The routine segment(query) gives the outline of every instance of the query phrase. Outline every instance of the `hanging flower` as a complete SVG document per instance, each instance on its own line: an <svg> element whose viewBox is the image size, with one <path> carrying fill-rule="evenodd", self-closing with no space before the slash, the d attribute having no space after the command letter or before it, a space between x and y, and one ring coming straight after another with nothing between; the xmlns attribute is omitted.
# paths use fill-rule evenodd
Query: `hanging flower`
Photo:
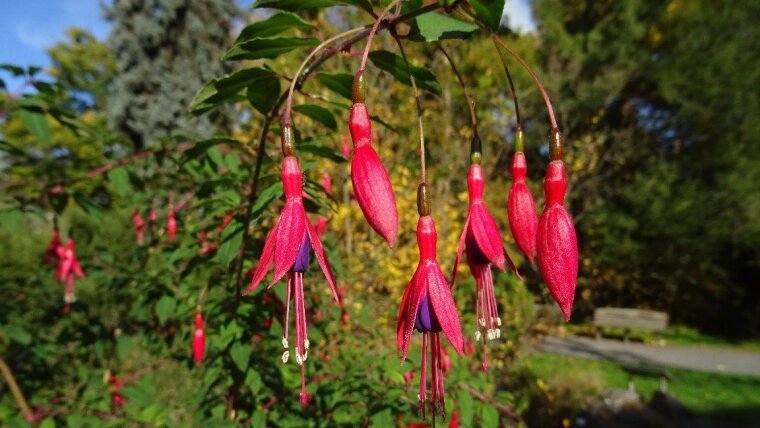
<svg viewBox="0 0 760 428"><path fill-rule="evenodd" d="M137 245L143 245L144 240L144 236L146 225L144 221L141 217L137 208L135 208L133 212L133 216L132 217L134 225L134 229L136 237L136 241Z"/></svg>
<svg viewBox="0 0 760 428"><path fill-rule="evenodd" d="M57 279L65 284L64 302L68 305L76 301L74 287L74 280L75 276L83 279L84 275L75 253L74 248L74 241L70 238L67 242L66 247L59 246L57 252L59 260L56 275Z"/></svg>
<svg viewBox="0 0 760 428"><path fill-rule="evenodd" d="M398 216L395 198L390 180L386 171L378 155L371 144L371 122L365 103L355 102L351 109L349 126L354 146L353 156L351 160L351 175L355 196L364 215L371 227L386 240L390 247L394 247L398 229Z"/></svg>
<svg viewBox="0 0 760 428"><path fill-rule="evenodd" d="M324 189L326 194L332 196L333 194L333 188L331 179L330 175L326 172L324 172L321 181L321 185Z"/></svg>
<svg viewBox="0 0 760 428"><path fill-rule="evenodd" d="M564 207L564 199L567 186L567 178L564 163L560 160L553 160L548 166L544 186L546 201L546 206L538 224L537 235L537 247L538 263L541 274L549 289L554 299L558 303L566 321L570 319L575 292L578 268L578 254L576 234L572 219Z"/></svg>
<svg viewBox="0 0 760 428"><path fill-rule="evenodd" d="M475 333L476 342L482 341L484 348L482 365L484 370L488 370L485 344L486 340L491 341L500 337L502 322L498 312L493 283L491 263L504 272L507 263L516 274L517 270L505 250L496 224L486 207L483 198L485 182L481 166L474 162L470 167L468 175L469 210L463 231L460 237L457 254L452 273L452 284L454 283L463 251L466 249L468 265L477 285L476 296L476 319L477 325Z"/></svg>
<svg viewBox="0 0 760 428"><path fill-rule="evenodd" d="M252 275L251 283L244 294L253 292L274 263L274 276L269 288L287 276L285 330L282 343L285 350L282 356L283 363L289 359L289 341L288 332L290 304L294 300L296 337L295 352L295 361L301 366L302 382L300 400L304 407L308 402L305 386L305 373L303 364L306 360L310 344L308 339L305 303L303 288L303 274L307 271L312 251L327 281L335 300L339 301L334 278L317 233L306 214L302 197L303 177L297 160L293 155L283 158L281 175L286 201L282 213L267 237L259 263Z"/></svg>
<svg viewBox="0 0 760 428"><path fill-rule="evenodd" d="M206 338L205 333L203 327L204 321L201 313L197 311L195 318L195 326L192 343L193 359L196 365L196 366L200 366L205 353L205 346Z"/></svg>
<svg viewBox="0 0 760 428"><path fill-rule="evenodd" d="M53 258L58 258L58 249L63 246L60 240L60 235L59 230L57 226L54 226L52 238L44 255L43 260L45 264L49 263Z"/></svg>
<svg viewBox="0 0 760 428"><path fill-rule="evenodd" d="M536 244L536 235L538 223L538 219L534 199L526 183L527 169L527 164L523 152L519 151L514 154L511 170L513 179L508 198L507 211L509 222L511 232L519 249L528 259L532 263L534 259Z"/></svg>
<svg viewBox="0 0 760 428"><path fill-rule="evenodd" d="M431 397L433 416L445 414L444 387L442 354L439 333L444 333L457 354L462 355L464 342L456 306L445 278L439 267L436 254L437 236L433 219L429 216L429 205L425 202L421 204L417 202L420 213L417 229L417 238L420 255L419 264L410 282L406 287L402 300L398 317L397 334L397 346L403 362L407 356L412 334L414 329L422 333L422 354L420 375L419 401L421 417L425 418L425 408L427 400L427 381L428 363L432 374L431 385ZM426 193L423 183L418 191L418 196ZM418 197L418 201L427 197ZM430 358L426 357L430 349Z"/></svg>
<svg viewBox="0 0 760 428"><path fill-rule="evenodd" d="M167 224L167 232L170 242L174 242L177 230L177 224L175 216L175 212L173 208L171 208L168 215Z"/></svg>
<svg viewBox="0 0 760 428"><path fill-rule="evenodd" d="M154 227L157 223L158 218L155 209L151 207L149 212L149 216L148 216L151 227Z"/></svg>

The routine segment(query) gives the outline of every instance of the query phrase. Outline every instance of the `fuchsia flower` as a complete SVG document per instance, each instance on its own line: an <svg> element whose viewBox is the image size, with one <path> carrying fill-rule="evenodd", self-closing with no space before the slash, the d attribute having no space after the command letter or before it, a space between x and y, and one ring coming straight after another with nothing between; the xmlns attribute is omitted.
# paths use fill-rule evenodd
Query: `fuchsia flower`
<svg viewBox="0 0 760 428"><path fill-rule="evenodd" d="M151 207L149 212L149 216L148 216L151 227L155 226L157 223L158 218L155 209Z"/></svg>
<svg viewBox="0 0 760 428"><path fill-rule="evenodd" d="M378 155L371 144L371 121L365 104L358 102L352 105L349 124L350 131L354 145L354 152L351 161L351 175L355 196L364 215L371 227L386 240L390 247L394 247L398 229L398 216L394 193L387 173Z"/></svg>
<svg viewBox="0 0 760 428"><path fill-rule="evenodd" d="M534 199L529 189L526 184L527 168L525 157L523 152L519 151L514 154L511 170L513 179L508 198L507 211L511 232L519 249L528 259L532 263L534 259L536 244L536 235L538 223L538 219Z"/></svg>
<svg viewBox="0 0 760 428"><path fill-rule="evenodd" d="M236 211L232 210L226 214L218 228L219 232L220 233L224 231L229 224L230 224L234 217L235 212Z"/></svg>
<svg viewBox="0 0 760 428"><path fill-rule="evenodd" d="M333 196L333 188L331 179L330 175L326 172L325 172L322 177L321 181L321 185L324 189L327 195Z"/></svg>
<svg viewBox="0 0 760 428"><path fill-rule="evenodd" d="M218 248L218 244L210 242L207 238L207 231L203 230L200 233L200 245L201 247L200 254L203 255L210 253Z"/></svg>
<svg viewBox="0 0 760 428"><path fill-rule="evenodd" d="M173 208L169 212L167 222L167 232L170 242L174 242L177 230L177 224L175 216L175 212Z"/></svg>
<svg viewBox="0 0 760 428"><path fill-rule="evenodd" d="M454 283L464 248L466 249L468 266L476 281L477 288L476 301L476 313L477 327L475 333L475 342L480 342L482 337L483 343L499 338L502 321L499 315L494 290L491 263L504 272L507 263L517 275L517 270L505 250L496 224L486 207L483 198L485 182L481 166L477 162L470 165L468 176L469 210L463 231L460 237L457 253L452 274L452 284ZM487 359L484 345L482 368L487 371ZM483 336L480 329L485 329Z"/></svg>
<svg viewBox="0 0 760 428"><path fill-rule="evenodd" d="M339 301L334 278L317 233L306 214L302 197L303 177L297 159L293 156L287 156L283 159L281 176L284 188L285 202L282 212L274 227L267 236L259 264L253 273L251 283L244 295L253 292L274 263L274 276L269 288L287 275L287 299L285 319L285 330L282 343L285 350L282 356L283 362L287 362L289 355L288 331L290 302L294 299L296 336L295 355L296 362L301 366L302 382L300 398L302 405L306 406L308 398L305 387L304 363L310 346L307 333L307 326L303 285L303 274L308 269L311 252L315 255L318 263L327 280L335 300Z"/></svg>
<svg viewBox="0 0 760 428"><path fill-rule="evenodd" d="M541 216L537 230L537 252L539 269L553 297L560 307L566 321L570 319L575 292L578 268L578 252L576 235L572 219L564 207L564 199L567 186L567 178L564 163L560 160L553 160L548 166L544 184L546 200L546 206Z"/></svg>
<svg viewBox="0 0 760 428"><path fill-rule="evenodd" d="M56 225L53 230L53 234L52 238L44 255L43 260L46 264L50 262L52 258L58 258L58 248L62 246L60 239L60 235L59 230Z"/></svg>
<svg viewBox="0 0 760 428"><path fill-rule="evenodd" d="M134 228L136 236L136 241L137 245L142 245L144 241L144 234L146 227L145 223L139 214L138 209L134 208L132 219L133 217Z"/></svg>
<svg viewBox="0 0 760 428"><path fill-rule="evenodd" d="M420 254L419 264L410 282L406 287L402 300L398 318L397 335L397 346L403 362L406 358L414 328L422 334L422 353L419 395L420 412L424 418L427 398L427 369L429 361L432 376L431 382L433 414L443 416L445 412L443 368L442 355L439 333L444 333L457 354L462 355L464 342L456 306L445 278L438 265L436 252L437 236L434 222L427 211L421 209L417 229L417 238ZM430 359L426 356L429 347Z"/></svg>
<svg viewBox="0 0 760 428"><path fill-rule="evenodd" d="M342 154L347 160L350 156L350 146L347 141L347 137L344 135L342 140L341 149Z"/></svg>
<svg viewBox="0 0 760 428"><path fill-rule="evenodd" d="M74 241L69 238L65 247L59 246L57 250L58 259L59 259L56 276L58 280L65 283L64 303L70 304L76 301L74 289L74 277L76 276L83 280L84 275L75 253L74 248Z"/></svg>
<svg viewBox="0 0 760 428"><path fill-rule="evenodd" d="M205 343L206 337L203 328L204 321L201 313L197 312L195 318L195 327L193 336L192 343L193 358L196 366L200 366L205 353Z"/></svg>
<svg viewBox="0 0 760 428"><path fill-rule="evenodd" d="M322 216L318 216L315 228L317 235L320 239L326 230L327 226L327 219Z"/></svg>

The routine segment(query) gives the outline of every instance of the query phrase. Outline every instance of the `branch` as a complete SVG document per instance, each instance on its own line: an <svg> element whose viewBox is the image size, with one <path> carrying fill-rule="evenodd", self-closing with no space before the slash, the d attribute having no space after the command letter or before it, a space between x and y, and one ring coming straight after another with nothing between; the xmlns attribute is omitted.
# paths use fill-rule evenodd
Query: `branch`
<svg viewBox="0 0 760 428"><path fill-rule="evenodd" d="M497 402L491 398L486 396L464 382L460 382L459 385L461 388L467 391L474 397L487 404L491 405L504 413L511 419L517 422L522 421L522 417L520 415L516 414L513 408L503 404Z"/></svg>
<svg viewBox="0 0 760 428"><path fill-rule="evenodd" d="M14 397L22 411L26 420L29 421L34 421L34 415L17 384L9 368L2 357L0 357L0 371L5 379Z"/></svg>

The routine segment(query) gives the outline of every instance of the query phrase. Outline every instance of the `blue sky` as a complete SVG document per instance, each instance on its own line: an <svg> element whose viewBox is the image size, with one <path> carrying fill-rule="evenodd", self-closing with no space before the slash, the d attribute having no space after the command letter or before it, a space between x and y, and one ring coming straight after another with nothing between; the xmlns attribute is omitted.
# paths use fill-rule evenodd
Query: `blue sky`
<svg viewBox="0 0 760 428"><path fill-rule="evenodd" d="M106 39L110 26L102 17L101 0L10 0L3 3L0 15L0 62L23 66L34 65L45 67L50 64L44 49L62 40L66 28L75 26L87 29L100 39ZM530 0L507 0L506 9L511 26L520 31L532 31L535 27L530 11ZM250 5L253 0L236 0L242 6Z"/></svg>

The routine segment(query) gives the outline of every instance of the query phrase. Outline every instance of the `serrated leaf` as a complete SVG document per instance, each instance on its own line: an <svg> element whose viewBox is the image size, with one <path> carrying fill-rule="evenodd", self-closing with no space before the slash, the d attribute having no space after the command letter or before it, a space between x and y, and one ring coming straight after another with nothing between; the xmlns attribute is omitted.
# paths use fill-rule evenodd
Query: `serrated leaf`
<svg viewBox="0 0 760 428"><path fill-rule="evenodd" d="M326 108L313 104L303 104L301 105L297 105L292 107L293 110L321 123L334 131L337 130L337 122L332 112Z"/></svg>
<svg viewBox="0 0 760 428"><path fill-rule="evenodd" d="M18 113L24 125L43 145L51 145L51 130L45 114L43 112L28 110L30 109L23 109Z"/></svg>
<svg viewBox="0 0 760 428"><path fill-rule="evenodd" d="M247 94L247 98L252 107L261 113L265 115L269 113L277 102L281 92L281 86L278 78L272 78L270 79L264 79L248 87Z"/></svg>
<svg viewBox="0 0 760 428"><path fill-rule="evenodd" d="M198 92L190 103L189 111L195 114L200 114L224 102L232 101L233 97L245 88L258 87L262 81L277 80L276 74L271 70L257 67L240 70L212 80L204 85Z"/></svg>
<svg viewBox="0 0 760 428"><path fill-rule="evenodd" d="M128 170L124 167L118 167L109 171L107 175L109 180L112 186L114 191L121 196L126 196L131 192L132 188L130 181Z"/></svg>
<svg viewBox="0 0 760 428"><path fill-rule="evenodd" d="M471 0L470 4L474 9L479 20L482 22L494 32L498 31L503 13L505 4L505 0Z"/></svg>
<svg viewBox="0 0 760 428"><path fill-rule="evenodd" d="M381 50L369 53L369 58L375 66L391 74L399 81L407 85L411 86L411 81L407 72L407 68L402 57L393 53ZM439 96L441 92L439 83L436 77L429 69L422 67L418 67L410 64L410 68L418 87L429 91Z"/></svg>
<svg viewBox="0 0 760 428"><path fill-rule="evenodd" d="M239 343L235 343L231 348L229 352L231 358L233 362L238 369L243 372L247 369L252 349L252 345L244 345Z"/></svg>
<svg viewBox="0 0 760 428"><path fill-rule="evenodd" d="M348 73L319 73L315 76L322 84L330 90L349 100L353 100L352 93L352 88L354 76Z"/></svg>
<svg viewBox="0 0 760 428"><path fill-rule="evenodd" d="M158 316L159 323L163 325L168 320L171 315L173 315L176 308L176 300L172 297L167 295L163 295L156 304L155 311L157 318Z"/></svg>
<svg viewBox="0 0 760 428"><path fill-rule="evenodd" d="M269 37L277 35L292 28L304 31L310 30L316 27L312 24L291 13L277 13L267 19L250 24L243 29L234 43L242 42L254 38Z"/></svg>
<svg viewBox="0 0 760 428"><path fill-rule="evenodd" d="M346 5L359 7L369 12L373 11L371 4L366 0L258 0L253 6L253 8L270 8L294 12L306 9L331 7L334 6L346 6Z"/></svg>
<svg viewBox="0 0 760 428"><path fill-rule="evenodd" d="M272 37L268 38L256 38L237 43L224 54L223 60L243 60L266 59L272 59L278 56L298 48L315 46L320 44L320 40L312 37L308 38L290 37Z"/></svg>
<svg viewBox="0 0 760 428"><path fill-rule="evenodd" d="M479 28L475 25L455 19L450 16L432 12L429 12L416 18L416 22L419 34L422 40L429 42L447 39L463 39L468 37Z"/></svg>

